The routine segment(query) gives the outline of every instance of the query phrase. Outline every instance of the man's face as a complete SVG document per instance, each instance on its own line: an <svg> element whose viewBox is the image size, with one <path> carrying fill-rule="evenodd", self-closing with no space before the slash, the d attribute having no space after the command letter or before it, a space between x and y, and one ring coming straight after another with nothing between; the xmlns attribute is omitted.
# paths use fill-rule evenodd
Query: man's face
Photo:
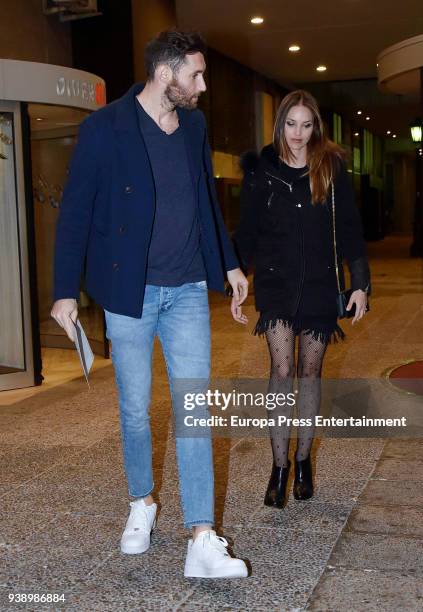
<svg viewBox="0 0 423 612"><path fill-rule="evenodd" d="M175 106L191 110L196 108L198 103L198 99L202 92L206 91L206 87L204 79L204 74L206 67L205 61L202 53L198 52L194 54L189 54L185 56L185 62L181 65L180 69L166 88L165 94L171 103Z"/></svg>

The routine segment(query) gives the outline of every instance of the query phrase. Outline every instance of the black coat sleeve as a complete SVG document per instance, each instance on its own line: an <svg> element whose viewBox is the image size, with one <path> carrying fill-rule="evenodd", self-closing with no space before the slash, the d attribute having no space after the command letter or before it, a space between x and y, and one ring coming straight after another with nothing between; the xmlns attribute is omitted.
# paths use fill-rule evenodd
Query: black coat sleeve
<svg viewBox="0 0 423 612"><path fill-rule="evenodd" d="M370 273L367 256L367 251L365 242L360 214L355 202L353 186L349 175L344 164L338 172L335 182L335 202L337 246L338 254L342 259L346 259L350 271L351 279L351 288L354 290L359 289L366 290L370 295Z"/></svg>
<svg viewBox="0 0 423 612"><path fill-rule="evenodd" d="M259 221L260 197L257 176L257 165L258 159L256 153L247 153L241 160L241 166L244 171L244 175L241 186L240 195L240 222L233 235L236 251L240 260L244 272L251 271L257 242Z"/></svg>

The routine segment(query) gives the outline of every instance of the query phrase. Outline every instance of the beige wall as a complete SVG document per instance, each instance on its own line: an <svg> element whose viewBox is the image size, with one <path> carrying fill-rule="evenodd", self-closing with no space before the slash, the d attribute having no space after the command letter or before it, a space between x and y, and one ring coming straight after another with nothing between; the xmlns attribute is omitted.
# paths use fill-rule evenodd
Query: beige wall
<svg viewBox="0 0 423 612"><path fill-rule="evenodd" d="M44 16L42 9L42 0L1 0L0 5L0 58L34 61L72 67L72 56L70 30L69 24L60 22L58 15Z"/></svg>
<svg viewBox="0 0 423 612"><path fill-rule="evenodd" d="M256 135L257 149L259 150L264 146L272 142L273 138L273 129L275 117L274 110L274 101L273 96L262 91L255 91L255 107L256 129Z"/></svg>
<svg viewBox="0 0 423 612"><path fill-rule="evenodd" d="M134 64L134 73L135 81L144 81L146 77L144 66L144 49L147 42L153 38L159 32L176 26L176 13L174 0L132 0L133 30Z"/></svg>

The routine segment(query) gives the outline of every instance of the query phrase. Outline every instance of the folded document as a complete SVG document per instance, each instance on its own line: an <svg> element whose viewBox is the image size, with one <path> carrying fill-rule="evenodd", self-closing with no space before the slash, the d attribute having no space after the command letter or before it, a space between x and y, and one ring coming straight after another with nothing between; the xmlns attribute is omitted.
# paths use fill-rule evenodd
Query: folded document
<svg viewBox="0 0 423 612"><path fill-rule="evenodd" d="M77 349L81 364L88 385L89 387L88 376L94 360L94 355L88 341L87 337L78 318L75 324L74 322L75 330L75 344Z"/></svg>

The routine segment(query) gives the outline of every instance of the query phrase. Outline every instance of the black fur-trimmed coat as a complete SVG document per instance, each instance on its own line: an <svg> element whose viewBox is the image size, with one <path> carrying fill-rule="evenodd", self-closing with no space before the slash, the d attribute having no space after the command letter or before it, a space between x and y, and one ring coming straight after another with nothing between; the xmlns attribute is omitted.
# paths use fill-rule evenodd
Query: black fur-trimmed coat
<svg viewBox="0 0 423 612"><path fill-rule="evenodd" d="M287 166L281 162L273 146L268 144L259 155L250 152L243 156L241 163L244 173L241 191L241 221L233 237L239 257L245 270L254 270L254 281L256 309L262 312L276 312L280 316L289 318L295 316L300 300L306 300L308 309L316 316L336 316L336 304L337 286L333 240L332 202L331 193L324 204L312 204L309 180L308 176L300 176L291 183L287 178L292 177ZM350 178L344 165L340 163L337 173L334 178L337 250L341 290L345 287L342 261L346 258L350 271L352 289L370 290L370 276L360 216L354 200L354 194Z"/></svg>

